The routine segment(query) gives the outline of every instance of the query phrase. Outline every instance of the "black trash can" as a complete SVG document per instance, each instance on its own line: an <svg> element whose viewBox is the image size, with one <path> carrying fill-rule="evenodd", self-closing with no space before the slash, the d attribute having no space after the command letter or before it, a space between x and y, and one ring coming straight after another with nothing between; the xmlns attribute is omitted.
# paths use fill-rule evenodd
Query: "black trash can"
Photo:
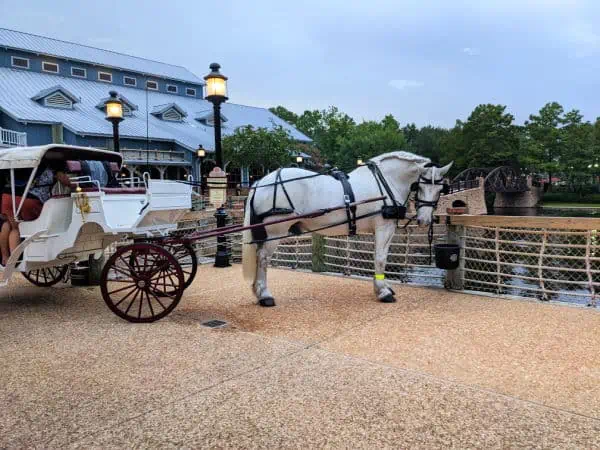
<svg viewBox="0 0 600 450"><path fill-rule="evenodd" d="M446 270L453 270L457 269L459 265L460 253L460 249L459 245L455 244L435 244L434 247L435 257L436 263L436 267Z"/></svg>

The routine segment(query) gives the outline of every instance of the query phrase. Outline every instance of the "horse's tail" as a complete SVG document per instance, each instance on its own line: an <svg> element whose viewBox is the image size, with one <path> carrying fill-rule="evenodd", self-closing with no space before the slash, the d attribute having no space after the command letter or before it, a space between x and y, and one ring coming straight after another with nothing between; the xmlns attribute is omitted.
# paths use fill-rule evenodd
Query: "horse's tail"
<svg viewBox="0 0 600 450"><path fill-rule="evenodd" d="M249 244L253 239L251 230L245 230L242 234L242 255L243 275L245 279L253 282L256 274L257 262L257 244ZM251 197L256 193L252 192L246 201L244 219L244 226L251 225L252 207Z"/></svg>

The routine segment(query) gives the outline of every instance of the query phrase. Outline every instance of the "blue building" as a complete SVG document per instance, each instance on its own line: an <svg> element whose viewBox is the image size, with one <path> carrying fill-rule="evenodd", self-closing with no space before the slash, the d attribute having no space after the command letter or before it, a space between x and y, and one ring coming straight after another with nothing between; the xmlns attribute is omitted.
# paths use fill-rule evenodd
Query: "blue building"
<svg viewBox="0 0 600 450"><path fill-rule="evenodd" d="M124 105L125 120L120 124L120 147L127 165L126 174L131 170L137 176L150 165L153 177L180 179L189 174L198 175L197 147L201 144L209 153L214 147L214 121L212 104L203 99L203 80L183 67L7 29L0 28L0 147L61 143L109 149L113 148L112 125L105 120L104 103L112 89L117 91ZM302 142L311 142L309 138L266 109L229 103L221 105L223 135L231 133L238 127L247 125L270 128L279 125L289 130L293 138ZM233 176L245 183L248 177L247 171L243 170ZM211 167L203 167L202 173Z"/></svg>

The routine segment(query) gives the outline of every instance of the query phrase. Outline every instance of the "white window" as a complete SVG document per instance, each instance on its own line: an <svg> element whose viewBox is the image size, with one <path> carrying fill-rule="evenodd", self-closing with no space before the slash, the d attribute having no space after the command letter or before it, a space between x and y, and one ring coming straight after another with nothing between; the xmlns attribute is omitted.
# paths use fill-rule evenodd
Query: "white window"
<svg viewBox="0 0 600 450"><path fill-rule="evenodd" d="M131 109L127 104L123 103L122 107L123 115L126 116L132 116L132 114L133 114Z"/></svg>
<svg viewBox="0 0 600 450"><path fill-rule="evenodd" d="M42 71L52 73L59 73L59 65L55 63L49 62L44 62L46 61L42 62Z"/></svg>
<svg viewBox="0 0 600 450"><path fill-rule="evenodd" d="M172 93L177 93L178 91L178 87L175 85L173 85L167 84L167 92Z"/></svg>
<svg viewBox="0 0 600 450"><path fill-rule="evenodd" d="M45 106L59 108L67 109L71 109L73 105L71 100L60 92L56 92L48 96L44 100Z"/></svg>
<svg viewBox="0 0 600 450"><path fill-rule="evenodd" d="M124 85L130 86L134 86L134 88L137 84L137 81L135 77L125 76L124 75L123 80Z"/></svg>
<svg viewBox="0 0 600 450"><path fill-rule="evenodd" d="M28 58L25 58L13 56L11 58L11 63L13 67L23 68L24 69L29 69L30 67L30 62Z"/></svg>
<svg viewBox="0 0 600 450"><path fill-rule="evenodd" d="M98 80L100 81L112 83L112 74L107 72L98 72Z"/></svg>
<svg viewBox="0 0 600 450"><path fill-rule="evenodd" d="M186 95L191 96L196 96L196 89L194 88L188 88L190 87L186 88Z"/></svg>
<svg viewBox="0 0 600 450"><path fill-rule="evenodd" d="M148 80L146 83L146 85L147 89L152 90L158 90L158 82L156 81Z"/></svg>
<svg viewBox="0 0 600 450"><path fill-rule="evenodd" d="M175 109L174 108L170 108L162 114L162 116L163 120L172 121L181 121L183 118L181 114Z"/></svg>
<svg viewBox="0 0 600 450"><path fill-rule="evenodd" d="M71 74L73 77L86 78L87 78L87 71L85 68L71 67Z"/></svg>

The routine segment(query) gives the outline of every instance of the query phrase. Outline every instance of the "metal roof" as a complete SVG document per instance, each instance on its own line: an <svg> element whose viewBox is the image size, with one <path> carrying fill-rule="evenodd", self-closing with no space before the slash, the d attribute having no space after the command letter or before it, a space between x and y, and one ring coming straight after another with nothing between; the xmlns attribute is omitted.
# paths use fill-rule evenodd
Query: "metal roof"
<svg viewBox="0 0 600 450"><path fill-rule="evenodd" d="M204 84L204 81L184 67L169 64L84 45L8 29L0 28L0 47L4 47L32 52L77 61L91 63L113 68L182 81L197 84Z"/></svg>
<svg viewBox="0 0 600 450"><path fill-rule="evenodd" d="M109 86L105 83L4 67L0 67L0 109L14 119L25 122L62 123L65 128L80 135L93 135L112 136L112 125L106 120L103 112L96 107L101 99L106 98L108 90L114 90L117 86ZM177 96L177 105L189 115L179 122L161 120L150 113L155 106L173 103L174 96L170 94L119 86L117 92L139 107L120 124L120 136L145 139L148 125L148 134L151 140L161 140L174 141L190 150L196 149L199 144L208 149L214 149L214 128L201 123L193 118L196 112L211 109L213 105L205 100L189 97ZM229 121L222 124L222 135L232 134L238 127L247 125L269 128L280 125L290 132L291 137L299 141L310 142L309 138L266 109L239 105L225 102L220 108ZM79 102L73 105L73 109L65 109L45 107L30 99L42 90L56 86L57 82L79 98ZM146 92L148 96L148 105L146 109Z"/></svg>

